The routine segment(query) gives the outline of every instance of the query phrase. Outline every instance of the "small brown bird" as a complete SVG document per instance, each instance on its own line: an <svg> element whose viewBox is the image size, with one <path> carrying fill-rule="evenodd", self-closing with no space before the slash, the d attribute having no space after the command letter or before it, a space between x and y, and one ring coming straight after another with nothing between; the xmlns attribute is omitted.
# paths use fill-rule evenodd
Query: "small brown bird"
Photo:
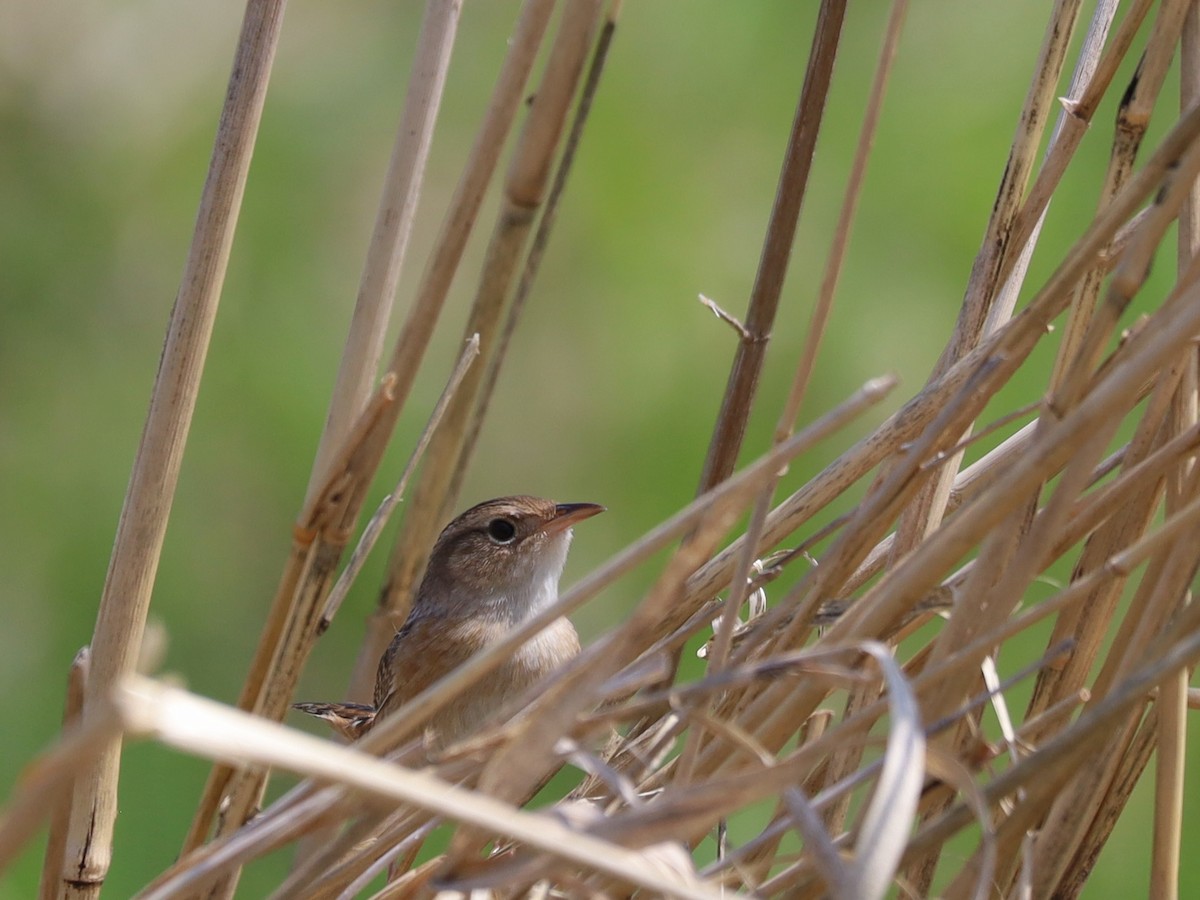
<svg viewBox="0 0 1200 900"><path fill-rule="evenodd" d="M352 740L368 732L377 719L388 715L476 653L494 643L515 626L555 602L575 523L604 511L605 507L589 503L559 504L527 495L494 499L472 507L449 523L436 541L407 619L380 660L372 705L342 703L296 703L294 708L328 721L338 733ZM426 729L432 744L442 747L467 735L505 704L577 654L580 646L574 627L563 617L526 643L483 682L437 714Z"/></svg>

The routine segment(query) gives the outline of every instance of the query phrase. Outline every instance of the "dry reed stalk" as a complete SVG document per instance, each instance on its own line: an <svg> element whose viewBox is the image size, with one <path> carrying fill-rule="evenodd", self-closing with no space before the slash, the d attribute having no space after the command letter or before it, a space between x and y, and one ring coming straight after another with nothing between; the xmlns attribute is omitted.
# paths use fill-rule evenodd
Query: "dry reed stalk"
<svg viewBox="0 0 1200 900"><path fill-rule="evenodd" d="M1088 124L1073 111L1084 93L1096 80L1097 72L1103 61L1104 46L1116 14L1118 4L1113 0L1103 0L1097 3L1090 23L1082 42L1068 91L1059 101L1061 106L1052 131L1039 174L1047 170L1050 158L1064 137L1064 132L1073 128L1080 137ZM985 332L993 331L1000 323L1010 318L1015 307L1020 289L1023 284L1049 208L1049 196L1046 205L1042 207L1028 234L1017 232L1017 221L1013 221L1013 236L1009 238L1012 246L1021 248L1015 263L996 296L983 327ZM1030 204L1025 201L1017 218L1028 213Z"/></svg>
<svg viewBox="0 0 1200 900"><path fill-rule="evenodd" d="M809 57L746 318L745 325L702 297L715 313L734 328L740 339L700 480L700 492L729 476L741 449L784 282L824 112L846 10L843 0L828 0L821 5ZM749 577L778 478L766 483L752 510L740 557L732 574L730 590L709 656L709 669L719 672L726 664L735 622L749 590ZM814 313L814 325L800 363L790 397L775 432L775 443L780 443L792 432L824 328L815 324L827 318L840 266L831 260ZM689 779L700 745L697 731L689 734L679 766L684 780ZM844 249L853 215L855 190L853 177L843 209L843 221L834 238ZM854 168L860 185L874 124L865 126ZM877 111L886 74L881 76L872 92L872 108Z"/></svg>
<svg viewBox="0 0 1200 900"><path fill-rule="evenodd" d="M513 336L538 273L557 218L560 204L602 76L620 12L621 0L614 0L608 10L592 55L568 133L544 202L544 206L504 321L491 362L486 371L477 402L474 407L457 469L449 489L452 496L459 496L462 480L471 460L476 443Z"/></svg>
<svg viewBox="0 0 1200 900"><path fill-rule="evenodd" d="M1155 786L1155 808L1150 895L1168 900L1178 897L1179 870L1182 826L1182 806L1186 756L1186 691L1189 674L1188 669L1181 669L1160 685L1156 706L1158 726L1155 730L1158 752Z"/></svg>
<svg viewBox="0 0 1200 900"><path fill-rule="evenodd" d="M284 4L278 0L262 0L247 7L190 249L173 311L143 433L123 507L91 645L91 664L86 687L83 713L85 720L100 706L121 677L133 671L144 630L152 588L207 349L217 309L282 21ZM57 896L65 898L96 898L110 866L121 747L115 738L98 750L93 763L75 777L63 869L59 874Z"/></svg>
<svg viewBox="0 0 1200 900"><path fill-rule="evenodd" d="M1006 259L1018 258L1026 250L1024 245L1011 246L1009 241L1016 218L1060 76L1080 6L1079 0L1060 0L1054 5L1007 163L980 250L975 261L953 335L933 371L935 379L977 345L993 322L995 301L1010 278L1003 266ZM961 451L930 478L906 509L899 522L893 554L898 557L909 552L940 523L949 500L954 474L961 460ZM971 426L967 424L962 433L968 433Z"/></svg>
<svg viewBox="0 0 1200 900"><path fill-rule="evenodd" d="M892 6L875 76L871 88L842 204L805 342L790 391L775 431L776 441L791 431L809 386L820 346L827 326L844 261L888 82L896 54L907 9L907 0L897 0ZM733 610L740 608L742 594L748 581L753 554L751 549L761 536L775 487L772 482L759 498L746 531L746 548L730 589L730 605ZM834 756L825 776L835 781L857 768L859 748L855 747ZM715 665L722 665L732 629L733 616L725 616L715 638L713 656ZM879 695L874 684L856 686L846 709L869 698ZM834 825L845 812L845 805L825 812L824 825L834 832L841 831ZM686 773L694 761L685 755L683 767ZM851 892L862 887L853 879L849 885ZM693 740L689 740L692 749L700 746Z"/></svg>
<svg viewBox="0 0 1200 900"><path fill-rule="evenodd" d="M1158 720L1154 736L1159 751L1155 775L1155 809L1150 889L1153 896L1174 900L1178 895L1187 738L1186 728L1189 670L1181 670L1161 685L1155 710ZM1200 99L1200 11L1192 3L1187 10L1182 27L1180 46L1180 103L1183 110ZM1194 351L1185 355L1179 385L1173 396L1172 413L1174 429L1180 432L1195 427L1198 417L1197 402L1200 395L1200 361ZM1181 210L1178 237L1178 269L1182 277L1200 249L1200 193L1194 185ZM1169 515L1180 507L1187 471L1179 466L1166 491L1166 510Z"/></svg>
<svg viewBox="0 0 1200 900"><path fill-rule="evenodd" d="M844 4L824 5L814 33L814 42L781 178L780 188L758 276L764 288L752 295L750 315L759 319L758 333L766 333L773 318L802 201L845 12ZM829 316L848 241L906 4L896 3L888 29L887 42L872 88L838 223L806 339L787 401L774 432L775 443L783 442L794 429ZM702 480L727 477L729 462L740 448L766 348L751 329L736 322L742 338ZM729 593L708 657L709 671L718 673L725 668L737 615L749 591L751 569L781 471L763 487L755 503L745 532L743 549L731 579ZM689 781L701 744L702 730L689 732L679 765L681 781ZM780 253L776 242L787 237L787 252ZM809 106L816 106L816 120L807 115Z"/></svg>
<svg viewBox="0 0 1200 900"><path fill-rule="evenodd" d="M462 0L429 0L423 17L397 133L364 266L355 307L331 399L327 421L316 452L306 502L322 485L322 479L337 447L341 445L372 391L414 220L461 11Z"/></svg>

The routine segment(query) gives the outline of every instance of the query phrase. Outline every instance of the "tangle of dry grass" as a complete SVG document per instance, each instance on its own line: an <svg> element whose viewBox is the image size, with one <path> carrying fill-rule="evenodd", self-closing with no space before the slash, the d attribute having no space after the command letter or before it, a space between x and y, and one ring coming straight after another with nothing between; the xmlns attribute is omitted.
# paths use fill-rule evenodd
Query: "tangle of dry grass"
<svg viewBox="0 0 1200 900"><path fill-rule="evenodd" d="M251 0L190 260L119 532L93 645L75 666L65 735L27 770L0 824L0 865L50 818L43 897L96 897L108 866L121 739L152 739L215 762L182 856L139 897L231 897L244 864L315 833L322 835L274 896L307 899L357 896L391 868L379 899L483 888L499 896L716 896L881 897L897 882L915 896L1077 895L1152 753L1158 752L1152 895L1173 897L1177 883L1188 675L1200 657L1200 611L1190 601L1200 527L1197 341L1200 319L1196 178L1200 170L1200 18L1186 1L1137 2L1116 23L1114 3L1098 2L1062 109L1055 101L1081 11L1077 0L1056 2L956 329L929 381L892 417L787 498L774 496L786 461L818 441L839 441L841 428L896 386L883 377L796 431L836 289L907 3L895 0L808 341L771 449L735 474L794 237L844 21L845 0L823 0L749 311L743 321L710 303L740 339L697 499L563 594L558 604L418 697L348 748L279 725L310 649L329 623L395 498L376 517L341 583L334 582L512 127L520 129L468 328L471 342L428 434L432 462L421 470L351 688L361 697L459 487L489 396L538 264L618 19L619 2L565 0L552 30L553 0L526 0L473 151L384 374L375 372L457 20L456 0L431 0L403 121L326 434L276 598L237 710L152 680L135 671L166 512L156 498L172 492L281 19L278 0ZM529 697L522 713L431 759L419 743L424 720L480 680L537 629L588 602L623 573L672 546L670 560L630 616ZM1014 308L1043 216L1101 97L1124 89L1109 168L1093 217L1026 306ZM987 405L1045 341L1058 355L1042 404L978 423ZM1175 222L1180 263L1174 287L1124 332L1123 316ZM765 802L773 809L759 833L703 863L693 850L732 815ZM1179 57L1185 107L1155 147L1140 147L1171 62ZM575 777L568 795L533 812L520 808L551 775L565 768ZM271 769L295 771L305 780L254 816ZM848 491L862 496L852 511L818 532L810 523ZM1135 51L1143 59L1130 89L1113 83L1118 63ZM451 833L447 851L413 866L437 826ZM1032 589L1062 559L1074 566L1069 584ZM962 832L977 836L966 858L942 852ZM520 113L536 59L546 59L528 112ZM704 672L679 663L704 639ZM978 463L960 466L970 442L987 446ZM1039 651L1028 650L1042 622L1053 624ZM1019 681L1033 684L1028 704L1012 700ZM1001 680L996 659L1020 675ZM1137 29L1154 10L1142 47Z"/></svg>

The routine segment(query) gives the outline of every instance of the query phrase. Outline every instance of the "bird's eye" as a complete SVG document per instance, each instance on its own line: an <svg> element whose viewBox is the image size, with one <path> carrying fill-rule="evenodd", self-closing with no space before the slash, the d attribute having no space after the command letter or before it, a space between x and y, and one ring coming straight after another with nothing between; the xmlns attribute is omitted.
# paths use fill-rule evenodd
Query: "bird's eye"
<svg viewBox="0 0 1200 900"><path fill-rule="evenodd" d="M516 532L515 526L510 520L503 518L497 518L490 521L487 526L487 532L491 539L500 544L506 544L510 542L514 539Z"/></svg>

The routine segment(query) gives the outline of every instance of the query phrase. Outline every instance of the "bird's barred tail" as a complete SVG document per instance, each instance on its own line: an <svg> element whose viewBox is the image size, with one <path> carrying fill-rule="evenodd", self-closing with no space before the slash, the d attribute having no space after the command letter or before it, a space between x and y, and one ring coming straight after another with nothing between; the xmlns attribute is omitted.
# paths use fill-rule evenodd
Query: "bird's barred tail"
<svg viewBox="0 0 1200 900"><path fill-rule="evenodd" d="M343 703L302 702L293 704L293 708L328 722L337 733L349 740L356 740L368 731L373 724L376 714L375 707L363 704Z"/></svg>

